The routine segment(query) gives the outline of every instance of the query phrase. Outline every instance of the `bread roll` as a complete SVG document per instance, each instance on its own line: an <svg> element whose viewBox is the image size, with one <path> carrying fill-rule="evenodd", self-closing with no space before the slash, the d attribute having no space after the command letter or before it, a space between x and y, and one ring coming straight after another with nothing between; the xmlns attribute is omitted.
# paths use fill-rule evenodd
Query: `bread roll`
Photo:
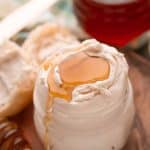
<svg viewBox="0 0 150 150"><path fill-rule="evenodd" d="M23 45L24 50L28 51L31 55L31 57L34 61L35 59L37 63L40 64L52 53L57 51L61 51L63 48L64 47L73 43L78 43L77 39L69 32L67 28L66 28L61 25L53 23L46 23L46 24L39 26L34 30L32 31L27 39Z"/></svg>
<svg viewBox="0 0 150 150"><path fill-rule="evenodd" d="M28 57L19 46L12 42L9 41L0 46L0 96L0 117L4 117L11 116L19 112L32 101L32 96L35 79L36 75L36 71L34 67L29 61Z"/></svg>

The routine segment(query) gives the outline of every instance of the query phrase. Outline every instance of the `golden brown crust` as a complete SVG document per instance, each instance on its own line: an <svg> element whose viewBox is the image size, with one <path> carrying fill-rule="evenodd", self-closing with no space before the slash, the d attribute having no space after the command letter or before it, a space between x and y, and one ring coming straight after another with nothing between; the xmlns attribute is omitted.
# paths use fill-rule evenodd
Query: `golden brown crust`
<svg viewBox="0 0 150 150"><path fill-rule="evenodd" d="M0 56L1 60L0 63L0 91L1 89L0 96L0 117L12 116L13 115L19 112L32 101L32 96L34 84L36 76L36 69L31 65L33 64L28 62L27 56L25 56L22 49L15 44L11 42L6 42L0 49L2 50Z"/></svg>
<svg viewBox="0 0 150 150"><path fill-rule="evenodd" d="M45 55L49 56L49 52L47 52L52 50L52 49L56 50L55 49L59 48L65 44L69 44L75 42L77 42L77 40L66 28L61 26L57 24L51 23L47 23L38 27L30 33L29 37L28 38L23 45L23 48L31 54L31 58L32 56L34 60L35 58L37 62L41 64L45 58L45 56L40 56L43 54L39 54L45 51Z"/></svg>

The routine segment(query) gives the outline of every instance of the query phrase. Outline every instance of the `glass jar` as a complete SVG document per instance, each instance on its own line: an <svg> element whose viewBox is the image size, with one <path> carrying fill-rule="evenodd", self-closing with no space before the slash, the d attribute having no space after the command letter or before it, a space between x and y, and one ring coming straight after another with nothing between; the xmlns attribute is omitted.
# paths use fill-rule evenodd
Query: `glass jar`
<svg viewBox="0 0 150 150"><path fill-rule="evenodd" d="M101 41L112 45L121 47L127 44L127 43L141 34L145 31L149 29L150 29L150 12L149 14L150 6L150 0L74 0L74 10L78 20L83 29L92 36Z"/></svg>

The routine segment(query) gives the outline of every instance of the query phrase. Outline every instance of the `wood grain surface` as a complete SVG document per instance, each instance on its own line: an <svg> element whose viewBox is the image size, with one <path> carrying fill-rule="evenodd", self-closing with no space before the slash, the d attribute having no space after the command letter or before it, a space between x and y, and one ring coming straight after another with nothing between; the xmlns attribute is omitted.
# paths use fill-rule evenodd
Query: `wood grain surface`
<svg viewBox="0 0 150 150"><path fill-rule="evenodd" d="M126 145L123 150L150 150L150 61L147 60L138 55L133 52L129 51L126 51L126 57L128 61L130 67L130 71L129 72L134 91L134 97L136 109L136 114L134 126L131 132L128 140ZM40 142L37 135L36 134L33 122L33 108L32 103L28 108L16 117L18 119L16 119L22 130L26 138L32 146L33 150L43 150L42 144Z"/></svg>
<svg viewBox="0 0 150 150"><path fill-rule="evenodd" d="M130 79L131 79L134 91L134 99L135 103L136 111L135 123L132 131L128 140L127 144L124 149L125 150L150 150L150 60L145 59L131 51L127 51L126 53L126 57L128 61L130 68L129 75L130 73Z"/></svg>

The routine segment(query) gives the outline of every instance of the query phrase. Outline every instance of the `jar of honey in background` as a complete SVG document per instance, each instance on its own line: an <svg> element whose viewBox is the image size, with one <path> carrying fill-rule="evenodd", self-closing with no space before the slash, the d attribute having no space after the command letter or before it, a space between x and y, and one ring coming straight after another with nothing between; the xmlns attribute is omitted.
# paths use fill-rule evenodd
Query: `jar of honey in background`
<svg viewBox="0 0 150 150"><path fill-rule="evenodd" d="M98 40L109 44L112 45L120 47L124 46L130 41L137 37L145 31L149 29L150 29L150 0L73 0L74 8L75 13L80 24L83 29L90 35Z"/></svg>

